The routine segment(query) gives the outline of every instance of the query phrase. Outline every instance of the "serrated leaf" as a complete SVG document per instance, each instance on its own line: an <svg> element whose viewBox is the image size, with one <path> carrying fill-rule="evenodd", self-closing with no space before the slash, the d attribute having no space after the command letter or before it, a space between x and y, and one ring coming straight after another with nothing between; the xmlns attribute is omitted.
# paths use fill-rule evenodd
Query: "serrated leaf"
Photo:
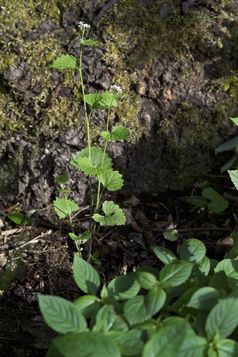
<svg viewBox="0 0 238 357"><path fill-rule="evenodd" d="M121 174L117 171L110 169L104 169L101 171L100 178L100 179L104 187L110 191L116 191L122 188L124 182L122 174Z"/></svg>
<svg viewBox="0 0 238 357"><path fill-rule="evenodd" d="M94 214L92 218L98 223L102 226L107 226L124 225L126 222L126 217L122 209L116 204L112 201L105 201L103 204L102 209L105 214L104 216L99 214Z"/></svg>
<svg viewBox="0 0 238 357"><path fill-rule="evenodd" d="M162 308L164 304L166 299L166 295L163 289L159 288L150 289L147 295L139 295L134 297L127 301L124 305L124 313L125 317L130 325L138 324L150 319Z"/></svg>
<svg viewBox="0 0 238 357"><path fill-rule="evenodd" d="M219 297L219 293L215 288L211 287L203 287L199 289L191 296L191 297L186 306L189 307L200 310L209 311L217 302Z"/></svg>
<svg viewBox="0 0 238 357"><path fill-rule="evenodd" d="M161 246L158 246L153 248L153 251L157 257L158 258L165 264L168 264L176 260L177 260L177 258L173 252L166 248Z"/></svg>
<svg viewBox="0 0 238 357"><path fill-rule="evenodd" d="M148 290L153 288L156 286L157 280L156 276L149 272L141 270L138 270L136 273L136 277L138 282L142 288Z"/></svg>
<svg viewBox="0 0 238 357"><path fill-rule="evenodd" d="M210 203L208 203L208 209L213 212L218 213L225 211L228 206L229 206L229 202L225 199L216 191L213 188L209 187L202 191L202 195L207 199L210 200Z"/></svg>
<svg viewBox="0 0 238 357"><path fill-rule="evenodd" d="M228 170L228 171L230 178L234 185L237 190L238 190L238 170Z"/></svg>
<svg viewBox="0 0 238 357"><path fill-rule="evenodd" d="M90 39L81 39L80 44L81 42L81 45L85 46L94 47L98 46L98 42L96 40Z"/></svg>
<svg viewBox="0 0 238 357"><path fill-rule="evenodd" d="M193 266L193 264L189 262L183 261L175 261L163 267L160 272L160 276L159 280L161 285L163 288L174 287L181 285L183 283L188 280L191 274Z"/></svg>
<svg viewBox="0 0 238 357"><path fill-rule="evenodd" d="M109 109L117 106L117 100L115 94L108 91L104 91L106 92L101 93L100 104L100 109Z"/></svg>
<svg viewBox="0 0 238 357"><path fill-rule="evenodd" d="M100 99L101 97L99 93L88 93L90 94L85 94L84 97L85 102L93 109L100 109Z"/></svg>
<svg viewBox="0 0 238 357"><path fill-rule="evenodd" d="M118 345L121 352L123 356L140 356L144 345L143 340L142 331L134 329L130 329L132 330L125 332L113 331L109 331L108 336Z"/></svg>
<svg viewBox="0 0 238 357"><path fill-rule="evenodd" d="M101 134L102 138L107 141L114 141L127 140L129 136L129 129L120 125L118 126L113 127L111 132L109 131L103 131Z"/></svg>
<svg viewBox="0 0 238 357"><path fill-rule="evenodd" d="M73 268L73 273L74 279L78 287L84 292L88 294L96 295L98 289L100 285L100 279L99 275L95 269L87 262L81 258L76 254L74 255Z"/></svg>
<svg viewBox="0 0 238 357"><path fill-rule="evenodd" d="M184 240L181 246L180 247L179 252L181 259L193 262L195 262L199 263L204 257L206 253L206 248L203 242L197 239L187 239L189 240Z"/></svg>
<svg viewBox="0 0 238 357"><path fill-rule="evenodd" d="M221 339L216 342L216 348L219 354L219 357L234 357L238 356L238 342L230 339Z"/></svg>
<svg viewBox="0 0 238 357"><path fill-rule="evenodd" d="M71 332L77 332L86 330L87 324L85 318L78 312L73 303L70 302L60 297L47 295L39 295L38 297L40 310L47 324L54 330L59 333L65 334Z"/></svg>
<svg viewBox="0 0 238 357"><path fill-rule="evenodd" d="M59 337L58 337L52 342L58 350L62 353L64 357L121 357L120 350L110 337L98 332L93 332L89 331L87 332L83 332L79 334L71 334Z"/></svg>
<svg viewBox="0 0 238 357"><path fill-rule="evenodd" d="M120 276L115 278L110 282L108 286L108 290L109 296L114 298L117 300L123 300L130 299L138 294L140 287L139 283L137 282L135 273L130 273L124 276Z"/></svg>
<svg viewBox="0 0 238 357"><path fill-rule="evenodd" d="M110 157L109 157L107 153L104 153L104 150L100 148L95 147L91 147L91 158L89 158L89 149L87 148L84 149L74 155L70 162L71 165L76 168L79 169L86 174L95 176L99 175L102 171L104 169L108 169L112 167L112 161Z"/></svg>
<svg viewBox="0 0 238 357"><path fill-rule="evenodd" d="M75 57L70 55L61 55L61 56L54 60L54 61L50 67L51 67L58 70L71 69L76 69L77 67L77 61Z"/></svg>
<svg viewBox="0 0 238 357"><path fill-rule="evenodd" d="M237 315L238 307L238 298L225 298L218 303L210 312L207 319L206 324L206 332L209 339L212 339L217 333L221 338L225 338L230 336L237 326L238 324L238 313Z"/></svg>
<svg viewBox="0 0 238 357"><path fill-rule="evenodd" d="M62 219L66 217L71 215L74 211L75 212L79 210L79 207L73 200L64 198L60 198L58 197L53 201L54 209L60 219Z"/></svg>

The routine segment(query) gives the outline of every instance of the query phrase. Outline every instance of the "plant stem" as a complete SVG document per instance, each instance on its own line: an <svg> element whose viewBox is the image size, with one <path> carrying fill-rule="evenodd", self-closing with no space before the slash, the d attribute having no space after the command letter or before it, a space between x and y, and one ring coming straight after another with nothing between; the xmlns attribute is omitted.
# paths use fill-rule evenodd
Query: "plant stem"
<svg viewBox="0 0 238 357"><path fill-rule="evenodd" d="M87 109L87 105L85 99L85 94L83 77L82 68L83 49L83 48L82 44L80 50L79 65L78 72L79 72L81 84L83 99L84 111L86 123L87 137L88 147L89 155L89 159L91 159L91 144L90 125L90 118L88 115ZM82 33L82 41L84 38L84 30Z"/></svg>
<svg viewBox="0 0 238 357"><path fill-rule="evenodd" d="M101 198L100 196L101 188L101 179L99 174L98 177L98 184L97 197L95 210L97 211L99 207ZM108 144L108 141L105 141L103 155L101 166L103 166L105 158L107 148ZM107 116L106 127L106 131L110 130L109 129L110 112L110 110L108 110Z"/></svg>

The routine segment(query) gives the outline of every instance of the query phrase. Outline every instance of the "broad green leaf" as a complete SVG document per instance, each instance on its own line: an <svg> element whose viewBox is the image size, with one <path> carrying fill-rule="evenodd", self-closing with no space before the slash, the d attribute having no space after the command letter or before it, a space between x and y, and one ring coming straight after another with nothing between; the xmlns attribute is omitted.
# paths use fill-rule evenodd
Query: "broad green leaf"
<svg viewBox="0 0 238 357"><path fill-rule="evenodd" d="M117 171L110 169L105 169L103 170L102 170L100 175L100 179L104 187L110 191L116 191L122 188L122 187L124 183L123 176Z"/></svg>
<svg viewBox="0 0 238 357"><path fill-rule="evenodd" d="M104 169L108 169L112 167L112 161L108 154L103 152L105 151L101 148L93 147L91 147L91 158L89 158L89 149L87 148L84 149L74 155L73 156L70 162L71 165L76 168L79 169L87 175L91 175L96 176L100 174L103 168Z"/></svg>
<svg viewBox="0 0 238 357"><path fill-rule="evenodd" d="M38 295L40 310L47 324L53 329L57 332L64 334L71 332L77 332L86 330L87 324L85 319L82 314L79 313L73 303L70 302L60 297L47 295Z"/></svg>
<svg viewBox="0 0 238 357"><path fill-rule="evenodd" d="M70 55L61 55L61 56L54 60L51 66L53 68L58 70L71 69L76 69L77 67L77 61L75 57Z"/></svg>
<svg viewBox="0 0 238 357"><path fill-rule="evenodd" d="M64 357L121 357L120 350L110 337L98 332L93 332L89 331L78 334L70 334L56 338L53 342L57 349L62 353Z"/></svg>
<svg viewBox="0 0 238 357"><path fill-rule="evenodd" d="M107 332L112 331L123 332L128 331L128 326L123 318L116 313L114 307L111 305L105 305L97 312L96 317L96 322L93 327L93 331L100 332L109 333Z"/></svg>
<svg viewBox="0 0 238 357"><path fill-rule="evenodd" d="M155 254L164 264L168 264L176 260L177 260L177 258L173 252L166 248L161 246L158 246L153 248L153 251Z"/></svg>
<svg viewBox="0 0 238 357"><path fill-rule="evenodd" d="M204 357L208 346L206 339L200 336L198 336L193 333L186 333L185 337L179 350L176 356L177 357Z"/></svg>
<svg viewBox="0 0 238 357"><path fill-rule="evenodd" d="M215 288L211 287L202 287L195 292L190 299L187 304L187 307L191 307L195 309L207 311L211 310L211 309L217 302L219 297L219 293Z"/></svg>
<svg viewBox="0 0 238 357"><path fill-rule="evenodd" d="M144 271L137 271L136 274L137 280L139 284L140 284L143 289L150 289L154 288L157 282L157 279L152 273Z"/></svg>
<svg viewBox="0 0 238 357"><path fill-rule="evenodd" d="M211 187L208 187L202 191L202 195L207 199L210 200L210 203L208 203L208 209L213 212L218 213L225 211L228 206L229 206L229 202L225 199L224 199L222 195L221 195Z"/></svg>
<svg viewBox="0 0 238 357"><path fill-rule="evenodd" d="M222 271L224 271L227 276L236 279L238 279L238 260L234 259L224 259L218 263L214 271L215 271L215 273Z"/></svg>
<svg viewBox="0 0 238 357"><path fill-rule="evenodd" d="M92 295L85 295L80 297L73 302L78 311L83 314L83 315L86 319L91 318L91 317L96 315L98 311L101 307L101 304L97 297Z"/></svg>
<svg viewBox="0 0 238 357"><path fill-rule="evenodd" d="M104 216L100 214L94 214L92 218L98 223L102 226L107 226L124 225L126 222L126 217L122 209L116 204L112 201L105 201L102 206L102 209L105 215Z"/></svg>
<svg viewBox="0 0 238 357"><path fill-rule="evenodd" d="M205 255L199 263L198 262L198 267L199 271L205 275L206 277L209 273L211 268L211 264L210 259L206 256Z"/></svg>
<svg viewBox="0 0 238 357"><path fill-rule="evenodd" d="M65 174L55 177L54 181L59 184L64 184L68 182L69 181L69 177L68 174L65 173Z"/></svg>
<svg viewBox="0 0 238 357"><path fill-rule="evenodd" d="M99 275L95 269L87 262L81 258L76 254L74 255L73 268L73 273L74 279L78 287L84 292L88 294L96 295L96 293L100 285L100 279Z"/></svg>
<svg viewBox="0 0 238 357"><path fill-rule="evenodd" d="M96 40L90 39L81 39L80 44L84 46L94 47L98 46L98 42Z"/></svg>
<svg viewBox="0 0 238 357"><path fill-rule="evenodd" d="M93 328L93 331L98 332L107 332L111 329L113 324L117 318L117 316L114 310L113 306L105 305L97 312L96 318L96 322Z"/></svg>
<svg viewBox="0 0 238 357"><path fill-rule="evenodd" d="M134 297L127 301L124 305L124 314L126 318L130 325L138 324L150 319L152 317L162 308L164 304L166 299L166 295L164 291L160 288L155 288L150 290L146 295L139 295Z"/></svg>
<svg viewBox="0 0 238 357"><path fill-rule="evenodd" d="M230 336L237 326L238 324L238 313L237 315L238 307L238 298L226 298L220 301L219 301L217 305L211 310L208 316L206 323L206 332L209 339L212 339L217 333L221 338L225 338Z"/></svg>
<svg viewBox="0 0 238 357"><path fill-rule="evenodd" d="M114 141L127 140L129 136L129 129L120 125L118 126L113 127L111 132L109 131L103 131L101 134L102 138L107 141Z"/></svg>
<svg viewBox="0 0 238 357"><path fill-rule="evenodd" d="M237 126L238 126L238 117L233 118L231 117L230 116L230 121L231 119L233 123Z"/></svg>
<svg viewBox="0 0 238 357"><path fill-rule="evenodd" d="M96 296L92 295L85 295L76 299L73 303L76 307L78 311L83 312L84 309L93 304L98 300Z"/></svg>
<svg viewBox="0 0 238 357"><path fill-rule="evenodd" d="M179 349L182 344L186 334L186 323L179 323L160 328L158 332L145 344L143 351L142 357L178 357L178 353Z"/></svg>
<svg viewBox="0 0 238 357"><path fill-rule="evenodd" d="M228 170L228 171L230 178L234 185L237 190L238 190L238 170Z"/></svg>
<svg viewBox="0 0 238 357"><path fill-rule="evenodd" d="M113 296L115 299L122 300L130 299L138 294L140 287L139 283L137 282L135 273L129 273L129 274L122 276L117 277L112 280L109 284L108 286L108 290L109 296Z"/></svg>
<svg viewBox="0 0 238 357"><path fill-rule="evenodd" d="M189 279L190 276L192 271L193 265L192 263L184 261L175 261L163 267L160 272L160 283L163 288L175 287L180 285L182 284Z"/></svg>
<svg viewBox="0 0 238 357"><path fill-rule="evenodd" d="M164 238L167 240L172 241L172 242L177 241L178 237L178 231L175 229L171 230L169 230L163 233Z"/></svg>
<svg viewBox="0 0 238 357"><path fill-rule="evenodd" d="M206 248L203 242L197 239L187 239L189 240L184 240L179 250L179 252L181 259L186 260L192 262L200 262L204 257L206 253Z"/></svg>
<svg viewBox="0 0 238 357"><path fill-rule="evenodd" d="M79 210L79 207L73 200L64 198L60 198L58 197L53 201L54 207L54 209L60 219L62 219L66 217L71 215L74 211L75 212Z"/></svg>
<svg viewBox="0 0 238 357"><path fill-rule="evenodd" d="M219 356L220 357L237 357L238 355L238 342L230 339L221 339L216 342L216 349L218 350Z"/></svg>
<svg viewBox="0 0 238 357"><path fill-rule="evenodd" d="M131 329L131 330L127 332L111 331L107 334L119 347L120 350L123 356L140 356L144 345L142 337L142 331L134 329Z"/></svg>
<svg viewBox="0 0 238 357"><path fill-rule="evenodd" d="M13 212L9 214L8 217L11 221L18 225L24 225L24 224L26 220L26 215L24 213L20 212Z"/></svg>

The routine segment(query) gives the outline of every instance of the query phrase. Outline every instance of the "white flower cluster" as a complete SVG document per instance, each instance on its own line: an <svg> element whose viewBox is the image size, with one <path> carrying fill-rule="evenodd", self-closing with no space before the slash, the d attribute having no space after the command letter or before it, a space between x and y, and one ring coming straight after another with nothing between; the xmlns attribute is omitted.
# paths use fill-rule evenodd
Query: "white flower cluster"
<svg viewBox="0 0 238 357"><path fill-rule="evenodd" d="M90 25L82 21L78 21L80 22L77 22L77 26L82 29L89 29L92 27Z"/></svg>
<svg viewBox="0 0 238 357"><path fill-rule="evenodd" d="M119 85L113 85L112 84L111 89L120 93L122 93L123 90L122 89Z"/></svg>

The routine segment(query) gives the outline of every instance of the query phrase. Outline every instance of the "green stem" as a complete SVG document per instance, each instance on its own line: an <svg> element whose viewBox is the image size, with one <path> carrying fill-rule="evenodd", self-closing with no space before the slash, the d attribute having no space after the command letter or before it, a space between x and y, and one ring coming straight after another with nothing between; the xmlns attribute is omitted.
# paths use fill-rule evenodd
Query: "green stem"
<svg viewBox="0 0 238 357"><path fill-rule="evenodd" d="M97 211L100 205L101 197L100 192L101 194L101 179L99 174L98 176L98 187L97 194L96 207L96 211ZM102 162L101 166L103 166L105 158L107 148L108 144L108 141L105 141L103 155ZM106 131L110 130L109 129L110 112L110 110L108 110L106 125Z"/></svg>
<svg viewBox="0 0 238 357"><path fill-rule="evenodd" d="M91 159L91 144L90 125L90 118L87 111L87 105L85 99L85 93L83 77L82 68L82 64L83 52L82 45L80 49L79 66L78 70L80 77L81 84L83 99L84 111L86 123L87 137L88 146L89 154L89 159ZM81 37L82 41L84 37L84 30L82 33L82 39Z"/></svg>

